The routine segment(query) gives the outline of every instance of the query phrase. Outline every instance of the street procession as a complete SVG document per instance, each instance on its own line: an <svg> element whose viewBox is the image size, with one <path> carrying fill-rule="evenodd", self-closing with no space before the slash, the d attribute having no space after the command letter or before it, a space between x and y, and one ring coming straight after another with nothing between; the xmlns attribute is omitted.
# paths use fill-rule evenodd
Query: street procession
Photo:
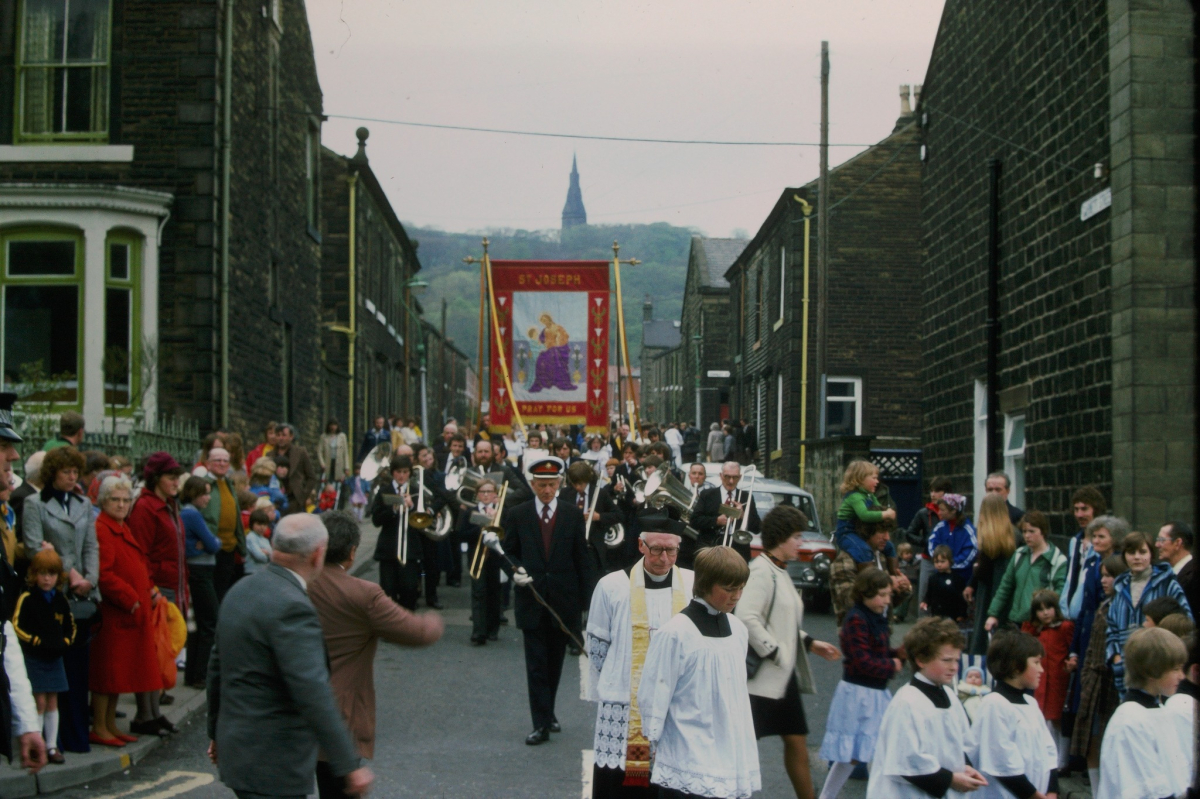
<svg viewBox="0 0 1200 799"><path fill-rule="evenodd" d="M841 0L834 2L391 3L386 0L21 0L0 4L0 111L0 479L0 726L0 799L427 799L922 799L1200 799L1197 326L1197 7L1185 0Z"/></svg>

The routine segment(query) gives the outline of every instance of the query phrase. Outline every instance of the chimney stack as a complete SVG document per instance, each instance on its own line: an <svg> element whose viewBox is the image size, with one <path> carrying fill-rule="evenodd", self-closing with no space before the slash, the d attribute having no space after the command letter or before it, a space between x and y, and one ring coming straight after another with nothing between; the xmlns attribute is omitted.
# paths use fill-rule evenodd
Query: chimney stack
<svg viewBox="0 0 1200 799"><path fill-rule="evenodd" d="M923 84L915 84L913 87L913 99L912 104L914 111L919 105L922 87Z"/></svg>
<svg viewBox="0 0 1200 799"><path fill-rule="evenodd" d="M912 113L912 109L910 106L910 87L907 83L899 86L899 91L901 102L901 117L910 116Z"/></svg>
<svg viewBox="0 0 1200 799"><path fill-rule="evenodd" d="M644 321L653 321L653 303L650 295L646 295L644 300L643 309L643 317Z"/></svg>

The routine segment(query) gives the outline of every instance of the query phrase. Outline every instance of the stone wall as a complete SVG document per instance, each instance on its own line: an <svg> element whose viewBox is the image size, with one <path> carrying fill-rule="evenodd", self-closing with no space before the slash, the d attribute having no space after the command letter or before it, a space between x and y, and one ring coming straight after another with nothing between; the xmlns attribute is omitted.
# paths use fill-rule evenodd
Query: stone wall
<svg viewBox="0 0 1200 799"><path fill-rule="evenodd" d="M911 318L924 320L924 474L945 474L964 490L973 484L975 381L986 379L988 159L999 159L1000 349L997 391L1010 413L1025 413L1026 505L1052 513L1060 532L1073 488L1094 482L1107 494L1112 488L1112 381L1111 210L1081 222L1080 205L1109 185L1094 177L1094 164L1109 164L1109 50L1106 5L1102 0L1070 3L993 0L948 0L918 109L926 155L922 177L921 212L926 254L922 278L922 308ZM1003 431L997 420L993 436L998 448Z"/></svg>

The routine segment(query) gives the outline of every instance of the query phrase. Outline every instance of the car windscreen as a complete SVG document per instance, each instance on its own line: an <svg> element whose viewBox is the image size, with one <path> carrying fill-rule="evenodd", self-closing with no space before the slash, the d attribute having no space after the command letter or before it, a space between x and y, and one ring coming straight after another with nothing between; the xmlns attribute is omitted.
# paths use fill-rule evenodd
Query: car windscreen
<svg viewBox="0 0 1200 799"><path fill-rule="evenodd" d="M754 500L760 519L778 505L789 505L799 509L809 521L809 530L816 530L812 520L815 518L815 510L812 498L799 494L791 494L776 492L766 492L755 490L754 495Z"/></svg>

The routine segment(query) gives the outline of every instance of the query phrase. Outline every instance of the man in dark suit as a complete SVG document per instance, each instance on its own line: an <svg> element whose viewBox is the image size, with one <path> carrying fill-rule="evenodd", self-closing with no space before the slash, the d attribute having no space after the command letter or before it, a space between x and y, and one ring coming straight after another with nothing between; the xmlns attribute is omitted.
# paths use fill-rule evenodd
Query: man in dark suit
<svg viewBox="0 0 1200 799"><path fill-rule="evenodd" d="M1200 573L1192 553L1195 542L1193 528L1185 522L1175 521L1162 526L1156 539L1156 546L1161 558L1171 564L1176 578L1180 584L1188 601L1193 619L1200 619Z"/></svg>
<svg viewBox="0 0 1200 799"><path fill-rule="evenodd" d="M760 531L760 519L754 503L750 501L749 491L737 489L741 476L741 468L736 462L726 461L722 466L720 487L713 490L702 492L691 515L691 524L701 535L695 546L697 550L705 547L721 545L729 518L720 511L720 505L726 505L739 508L749 513L747 528L752 534ZM751 557L750 545L731 542L731 546L749 561ZM734 520L733 529L741 529L742 520ZM681 549L680 562L686 553L694 558L694 552L688 553ZM683 547L687 547L688 539L684 538Z"/></svg>
<svg viewBox="0 0 1200 799"><path fill-rule="evenodd" d="M414 540L419 540L422 552L422 563L424 574L424 590L427 607L442 609L437 593L443 563L448 569L448 577L453 573L451 560L449 535L441 541L436 541L418 530ZM428 491L425 496L425 511L436 516L447 504L448 493L445 486L445 474L437 469L432 448L419 444L414 447L416 463L423 471L423 481L414 476L417 483L422 482ZM461 574L461 557L458 575L455 579L456 585ZM417 484L413 485L415 503Z"/></svg>
<svg viewBox="0 0 1200 799"><path fill-rule="evenodd" d="M532 498L533 494L522 475L515 469L505 462L496 460L492 442L486 441L481 441L476 444L474 452L475 466L472 470L498 480L498 485L508 484L508 491L506 502L506 507L513 507Z"/></svg>
<svg viewBox="0 0 1200 799"><path fill-rule="evenodd" d="M399 604L409 610L415 610L419 594L423 549L420 539L425 537L408 524L408 516L416 507L415 492L416 486L412 484L412 459L406 455L393 455L389 465L391 480L385 480L376 493L369 510L370 519L380 530L373 558L379 562L380 584L384 591Z"/></svg>
<svg viewBox="0 0 1200 799"><path fill-rule="evenodd" d="M598 575L606 574L609 570L606 565L608 548L605 543L605 532L614 525L622 521L623 515L617 508L608 492L595 490L596 475L590 464L581 460L567 467L567 484L559 491L559 501L575 505L581 512L588 507L593 518L588 539L589 550ZM585 529L588 523L585 515Z"/></svg>
<svg viewBox="0 0 1200 799"><path fill-rule="evenodd" d="M571 639L549 612L538 603L529 587L533 587L555 611L576 637L580 637L582 613L588 606L597 577L587 546L583 514L574 504L558 500L564 470L559 458L548 457L530 465L535 499L505 510L503 527L506 531L503 545L512 564L504 567L511 573L516 586L515 611L517 626L523 631L529 698L534 729L526 739L527 745L536 745L549 740L550 733L561 731L554 712L556 695L567 646Z"/></svg>
<svg viewBox="0 0 1200 799"><path fill-rule="evenodd" d="M383 443L390 443L391 439L391 432L387 427L387 423L385 417L379 416L375 418L373 428L365 432L358 454L358 460L362 461L373 448Z"/></svg>
<svg viewBox="0 0 1200 799"><path fill-rule="evenodd" d="M328 536L318 517L302 512L281 519L272 538L272 562L266 568L232 586L223 605L207 673L209 756L218 765L221 779L241 799L268 797L306 797L312 790L319 748L327 759L331 776L344 779L344 793L360 796L370 788L374 775L362 765L355 744L343 721L331 687L324 640L318 615L307 595L307 585L323 568Z"/></svg>

